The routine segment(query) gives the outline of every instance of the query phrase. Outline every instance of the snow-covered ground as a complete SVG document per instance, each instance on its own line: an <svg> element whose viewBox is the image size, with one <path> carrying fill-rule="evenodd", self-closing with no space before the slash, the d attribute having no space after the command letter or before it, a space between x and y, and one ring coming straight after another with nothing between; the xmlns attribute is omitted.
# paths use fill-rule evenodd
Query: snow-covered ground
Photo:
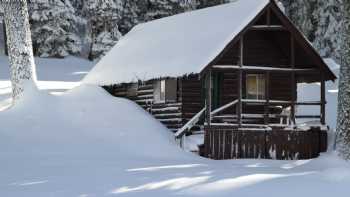
<svg viewBox="0 0 350 197"><path fill-rule="evenodd" d="M36 58L38 82L39 89L47 91L54 94L59 94L65 91L73 88L79 85L82 79L91 69L95 64L95 62L91 62L83 59L72 57L68 57L64 59L58 59ZM9 98L11 98L11 84L9 80L10 73L9 68L8 58L6 56L0 55L0 110L8 105L10 102Z"/></svg>
<svg viewBox="0 0 350 197"><path fill-rule="evenodd" d="M63 60L39 59L38 73L40 92L30 91L28 95L13 107L0 112L0 196L9 197L48 197L133 196L248 196L318 196L345 195L350 192L350 164L341 160L332 152L327 153L316 159L301 161L241 160L218 161L208 160L183 151L176 145L170 132L137 105L127 100L112 97L98 87L86 85L78 87L79 81L91 67L92 63L74 58L70 58ZM0 58L0 83L2 100L9 97L10 90L4 58ZM62 92L73 87L77 87L65 93ZM59 92L60 94L48 94L48 92ZM335 106L335 102L329 104ZM336 92L333 88L331 92Z"/></svg>

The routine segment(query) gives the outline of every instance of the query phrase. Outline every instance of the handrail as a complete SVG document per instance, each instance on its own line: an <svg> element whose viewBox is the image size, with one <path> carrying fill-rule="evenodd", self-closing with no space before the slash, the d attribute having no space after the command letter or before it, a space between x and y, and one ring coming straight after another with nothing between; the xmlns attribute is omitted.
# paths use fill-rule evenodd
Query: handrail
<svg viewBox="0 0 350 197"><path fill-rule="evenodd" d="M177 138L181 138L185 133L186 131L190 129L197 123L198 123L198 122L200 118L204 113L206 109L206 107L205 107L199 112L191 119L181 128L175 133L175 137Z"/></svg>
<svg viewBox="0 0 350 197"><path fill-rule="evenodd" d="M235 100L231 102L215 110L211 112L211 116L212 116L232 106L233 106L238 103L238 100Z"/></svg>

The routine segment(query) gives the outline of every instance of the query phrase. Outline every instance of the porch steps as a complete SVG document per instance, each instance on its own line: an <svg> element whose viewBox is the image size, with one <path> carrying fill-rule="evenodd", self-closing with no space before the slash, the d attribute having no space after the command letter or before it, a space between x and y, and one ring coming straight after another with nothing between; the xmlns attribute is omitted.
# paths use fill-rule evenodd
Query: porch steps
<svg viewBox="0 0 350 197"><path fill-rule="evenodd" d="M182 124L182 112L181 114L182 103L158 103L160 104L155 104L151 105L149 110L152 115L169 129L174 132L181 128Z"/></svg>

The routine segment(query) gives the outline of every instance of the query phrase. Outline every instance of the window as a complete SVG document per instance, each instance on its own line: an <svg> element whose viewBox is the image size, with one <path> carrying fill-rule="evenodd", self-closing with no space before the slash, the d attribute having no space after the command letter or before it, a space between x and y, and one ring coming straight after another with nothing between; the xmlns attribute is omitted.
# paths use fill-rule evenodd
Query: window
<svg viewBox="0 0 350 197"><path fill-rule="evenodd" d="M265 78L263 74L248 74L246 77L246 98L249 99L257 99L257 100L261 99L265 99Z"/></svg>
<svg viewBox="0 0 350 197"><path fill-rule="evenodd" d="M176 102L177 98L177 79L164 79L166 80L161 80L155 81L154 86L154 102L156 103L175 102Z"/></svg>
<svg viewBox="0 0 350 197"><path fill-rule="evenodd" d="M163 101L164 103L165 99L165 90L166 84L165 80L161 80L160 83L160 101Z"/></svg>
<svg viewBox="0 0 350 197"><path fill-rule="evenodd" d="M134 84L130 84L127 88L127 92L126 93L127 97L132 98L137 96L138 84L136 83L132 83Z"/></svg>

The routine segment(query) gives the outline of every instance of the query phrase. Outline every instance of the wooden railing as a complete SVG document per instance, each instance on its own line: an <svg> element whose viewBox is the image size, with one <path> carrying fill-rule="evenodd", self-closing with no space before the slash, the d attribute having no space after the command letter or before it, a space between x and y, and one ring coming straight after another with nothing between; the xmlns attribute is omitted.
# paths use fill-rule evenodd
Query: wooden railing
<svg viewBox="0 0 350 197"><path fill-rule="evenodd" d="M228 108L237 104L238 102L238 100L235 100L231 102L215 110L211 112L211 116L212 116L218 113L223 111Z"/></svg>
<svg viewBox="0 0 350 197"><path fill-rule="evenodd" d="M261 126L289 126L292 122L290 113L282 113L280 114L243 114L240 116L244 119L248 118L265 118L266 116L269 118L280 119L280 122L276 124L272 124L260 125ZM184 140L185 134L193 128L199 121L201 117L205 114L206 109L205 107L200 111L192 118L181 128L175 133L175 139L180 141L180 146L183 147ZM237 99L214 110L210 113L211 118L216 119L220 119L228 118L237 119L237 114L225 115L226 114L216 115L225 110L238 104L238 99ZM292 103L291 101L273 100L269 100L269 105L291 105ZM242 99L242 103L253 103L264 104L268 101L264 100ZM294 105L321 105L321 102L295 102ZM319 118L322 116L308 115L303 115L299 116L295 116L295 118ZM249 126L249 123L244 125ZM229 125L231 124L226 124Z"/></svg>
<svg viewBox="0 0 350 197"><path fill-rule="evenodd" d="M184 139L183 139L186 133L187 132L198 123L198 122L206 110L206 108L204 108L199 112L191 119L181 128L175 133L175 138L176 140L180 139L180 146L183 147L183 143Z"/></svg>
<svg viewBox="0 0 350 197"><path fill-rule="evenodd" d="M206 107L205 107L199 112L191 119L181 128L175 133L175 139L178 140L179 138L180 142L180 146L183 147L184 137L186 133L187 132L197 124L202 116L206 110ZM239 100L235 100L213 111L212 111L210 115L213 116L218 113L223 111L228 108L237 104Z"/></svg>

